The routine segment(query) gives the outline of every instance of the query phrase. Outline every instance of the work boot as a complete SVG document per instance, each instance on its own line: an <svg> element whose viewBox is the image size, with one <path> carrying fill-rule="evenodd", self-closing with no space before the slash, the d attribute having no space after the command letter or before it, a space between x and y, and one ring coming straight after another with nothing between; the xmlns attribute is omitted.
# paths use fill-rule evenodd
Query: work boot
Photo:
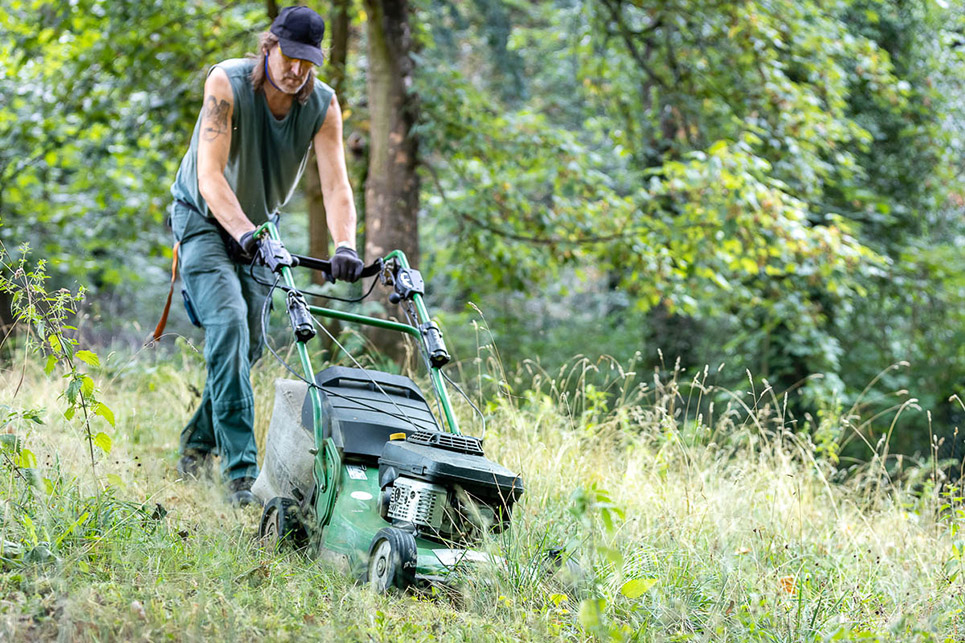
<svg viewBox="0 0 965 643"><path fill-rule="evenodd" d="M185 449L180 458L177 465L178 474L183 478L198 480L209 473L208 458L211 453L193 449Z"/></svg>
<svg viewBox="0 0 965 643"><path fill-rule="evenodd" d="M251 488L255 481L255 478L247 477L236 478L228 482L228 494L226 499L229 504L236 507L245 507L251 505L261 506L261 501L251 492Z"/></svg>

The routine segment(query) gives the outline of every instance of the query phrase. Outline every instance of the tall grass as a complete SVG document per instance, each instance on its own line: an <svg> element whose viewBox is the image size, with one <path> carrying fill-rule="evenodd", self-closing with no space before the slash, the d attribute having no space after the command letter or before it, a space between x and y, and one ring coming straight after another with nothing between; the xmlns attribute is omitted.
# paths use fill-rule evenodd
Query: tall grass
<svg viewBox="0 0 965 643"><path fill-rule="evenodd" d="M173 357L110 355L94 369L103 401L115 411L116 427L112 452L98 454L93 472L85 445L64 419L58 380L30 362L21 370L0 372L0 402L12 410L3 430L19 439L0 457L2 514L0 564L0 637L15 639L207 639L450 640L693 640L697 641L962 640L965 636L962 489L944 478L942 465L931 457L919 462L889 454L886 436L897 413L866 423L859 408L824 415L828 436L818 445L786 411L781 394L749 381L745 391L717 389L712 368L691 374L673 368L645 375L611 361L574 360L566 369L548 374L531 362L515 373L506 373L483 352L463 372L487 417L486 455L522 473L527 487L510 531L485 544L508 561L469 580L459 594L377 596L302 552L266 552L254 539L258 514L229 508L216 485L178 482L175 471L178 432L198 401L203 375L200 356L185 343ZM254 372L259 433L265 433L278 367L267 362ZM870 450L861 467L837 462L831 445L854 439L859 429ZM456 403L464 427L480 428L469 405Z"/></svg>

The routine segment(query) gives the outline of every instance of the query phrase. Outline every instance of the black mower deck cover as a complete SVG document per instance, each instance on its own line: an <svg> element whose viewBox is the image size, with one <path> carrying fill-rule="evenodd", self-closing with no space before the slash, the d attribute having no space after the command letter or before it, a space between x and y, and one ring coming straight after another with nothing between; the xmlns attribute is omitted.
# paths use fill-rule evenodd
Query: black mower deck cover
<svg viewBox="0 0 965 643"><path fill-rule="evenodd" d="M419 431L439 431L437 423L417 385L410 379L404 376L337 366L328 368L316 375L316 384L321 388L323 436L332 438L347 460L370 461L374 466L391 434L404 433L408 437ZM310 430L314 429L311 401L307 395L302 408L302 424Z"/></svg>

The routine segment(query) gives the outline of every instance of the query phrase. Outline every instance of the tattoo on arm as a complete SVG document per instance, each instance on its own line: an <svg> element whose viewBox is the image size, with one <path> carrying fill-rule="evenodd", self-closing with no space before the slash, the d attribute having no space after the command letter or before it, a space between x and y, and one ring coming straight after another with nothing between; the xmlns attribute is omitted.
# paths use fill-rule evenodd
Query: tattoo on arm
<svg viewBox="0 0 965 643"><path fill-rule="evenodd" d="M226 100L217 101L214 96L209 95L206 100L202 117L203 124L202 129L202 135L206 141L212 141L222 134L228 133L228 117L230 109L230 105Z"/></svg>

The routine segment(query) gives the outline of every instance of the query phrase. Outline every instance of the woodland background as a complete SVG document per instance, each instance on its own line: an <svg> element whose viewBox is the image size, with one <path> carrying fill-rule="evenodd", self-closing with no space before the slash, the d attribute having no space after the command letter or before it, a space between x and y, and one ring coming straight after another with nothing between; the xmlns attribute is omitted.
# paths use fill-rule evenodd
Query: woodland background
<svg viewBox="0 0 965 643"><path fill-rule="evenodd" d="M518 0L339 0L309 4L325 17L327 60L318 75L337 89L345 116L349 167L362 221L360 248L403 248L427 277L430 305L439 313L457 358L473 357L478 305L508 367L530 360L553 372L575 355L608 355L642 373L717 371L720 385L771 385L804 430L836 458L856 427L847 420L858 401L862 418L903 408L891 429L891 450L954 457L963 408L949 398L965 389L965 190L963 172L965 15L959 5L938 0L560 0L533 2ZM0 13L0 236L12 261L28 247L31 261L45 260L51 288L86 289L78 329L86 344L134 351L157 319L167 290L171 238L165 226L170 186L199 112L204 75L210 64L249 52L278 9L275 2L168 0L50 2L7 0ZM315 172L307 172L300 195L284 212L282 233L296 251L328 256L329 246ZM178 308L171 328L200 340ZM7 294L0 309L5 324L12 321Z"/></svg>

